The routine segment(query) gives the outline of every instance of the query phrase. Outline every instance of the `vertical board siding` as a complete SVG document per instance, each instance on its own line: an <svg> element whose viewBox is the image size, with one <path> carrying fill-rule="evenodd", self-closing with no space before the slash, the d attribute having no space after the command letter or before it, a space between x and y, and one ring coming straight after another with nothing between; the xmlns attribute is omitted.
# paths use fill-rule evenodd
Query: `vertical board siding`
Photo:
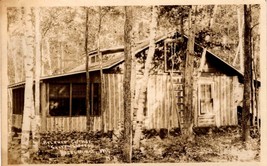
<svg viewBox="0 0 267 166"><path fill-rule="evenodd" d="M82 131L86 131L86 117L84 116L81 116L77 117L47 117L47 131L65 132L79 131L82 132Z"/></svg>
<svg viewBox="0 0 267 166"><path fill-rule="evenodd" d="M106 90L106 93L104 99L105 106L104 115L105 119L104 121L106 128L105 130L113 130L118 129L119 125L119 123L123 123L123 75L121 74L103 74L104 78L106 82L105 86ZM98 120L101 121L101 119Z"/></svg>
<svg viewBox="0 0 267 166"><path fill-rule="evenodd" d="M236 94L235 87L239 84L238 81L237 76L233 77L228 76L224 75L219 75L221 76L211 76L214 84L213 95L214 99L213 106L215 117L210 117L215 119L214 120L210 119L209 122L207 120L207 118L204 122L204 118L198 115L197 124L197 126L203 126L206 124L202 124L205 123L211 123L211 122L217 126L218 127L220 126L237 125L237 112L236 107L237 109L237 103L235 102L236 98ZM210 78L201 77L198 79L203 80L208 79ZM198 107L197 114L199 113L199 105ZM202 121L201 125L199 121Z"/></svg>
<svg viewBox="0 0 267 166"><path fill-rule="evenodd" d="M118 125L119 119L118 121L119 115L119 101L118 86L118 80L119 82L118 77L118 76L116 73L114 76L114 90L115 88L114 97L114 103L115 115L117 116L114 116L114 121L115 127L114 125L114 130L117 130L118 129Z"/></svg>
<svg viewBox="0 0 267 166"><path fill-rule="evenodd" d="M105 85L104 89L105 88L104 102L105 106L104 104L104 110L103 114L105 115L103 115L104 119L104 124L103 122L104 126L104 131L105 133L108 129L107 124L107 120L108 116L107 118L108 114L107 116L108 108L108 103L107 98L108 94L107 96L108 92L108 78L106 74L103 74L103 78L105 81Z"/></svg>
<svg viewBox="0 0 267 166"><path fill-rule="evenodd" d="M12 126L16 128L20 128L21 130L22 126L22 122L23 116L18 114L12 114Z"/></svg>
<svg viewBox="0 0 267 166"><path fill-rule="evenodd" d="M121 128L124 123L124 102L123 98L124 100L123 91L123 77L121 74L119 78L120 92L120 119L119 120L121 124Z"/></svg>
<svg viewBox="0 0 267 166"><path fill-rule="evenodd" d="M230 120L233 125L235 125L234 116L234 110L235 110L234 106L234 102L233 95L231 95L229 96L230 102L230 110L232 110L230 113ZM233 78L232 76L230 83L230 92L233 92Z"/></svg>
<svg viewBox="0 0 267 166"><path fill-rule="evenodd" d="M172 100L173 100L172 96L173 90L172 92L170 78L168 75L150 75L147 92L147 111L148 113L146 118L147 120L146 124L144 127L148 129L152 129L153 128L157 129L164 128L173 128L178 127L178 123L177 114L175 108L174 108L177 103L175 103L172 107Z"/></svg>
<svg viewBox="0 0 267 166"><path fill-rule="evenodd" d="M215 96L214 100L215 100L214 110L216 117L216 125L218 128L221 124L221 121L220 116L221 118L220 105L220 101L219 103L220 95L220 90L219 86L220 88L219 76L215 76L214 81L214 89L215 87L214 92L215 90L214 98Z"/></svg>
<svg viewBox="0 0 267 166"><path fill-rule="evenodd" d="M110 77L110 92L109 90L110 94L110 99L109 97L110 103L110 126L109 130L113 130L114 128L114 118L116 111L115 113L114 104L115 106L114 102L115 98L114 100L114 85L115 87L114 82L114 74L111 74Z"/></svg>
<svg viewBox="0 0 267 166"><path fill-rule="evenodd" d="M173 106L172 103L173 98L179 95L177 94L173 95L173 90L171 87L171 83L170 76L165 74L160 75L150 75L148 82L146 106L147 110L144 126L147 129L156 129L165 128L169 129L179 127L178 122L178 118L176 110L177 100ZM203 117L199 117L196 124L202 123L216 124L216 126L237 125L237 115L236 108L238 104L235 100L236 95L240 90L235 90L239 83L237 77L221 76L212 76L211 80L214 82L213 99L214 97L214 108L215 118L214 116L209 119L203 119ZM102 121L104 122L104 131L112 130L116 130L124 123L123 92L123 74L103 74L103 78L105 81L104 108L103 116L94 117L94 131L102 130ZM86 118L85 116L78 117L46 117L46 131L86 131ZM21 116L19 121L19 116L13 115L12 118L13 122L13 126L18 126L22 120ZM194 108L198 110L195 111L195 116L198 116L199 111L198 100L197 96L194 100L195 105ZM201 77L198 79L206 79Z"/></svg>

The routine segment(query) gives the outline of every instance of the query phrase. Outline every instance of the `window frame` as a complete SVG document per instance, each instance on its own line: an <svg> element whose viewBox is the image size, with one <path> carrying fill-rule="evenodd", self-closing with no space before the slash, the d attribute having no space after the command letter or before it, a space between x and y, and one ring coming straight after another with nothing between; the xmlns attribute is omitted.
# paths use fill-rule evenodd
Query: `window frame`
<svg viewBox="0 0 267 166"><path fill-rule="evenodd" d="M212 115L216 114L214 112L214 82L211 80L199 80L198 83L198 100L197 98L198 106L198 115L202 116L207 115ZM201 108L202 104L203 97L200 95L202 95L201 92L202 87L201 86L203 85L209 85L211 89L210 93L211 97L210 96L211 103L211 107L212 107L210 111L207 111L203 112Z"/></svg>
<svg viewBox="0 0 267 166"><path fill-rule="evenodd" d="M86 116L86 109L85 111L85 115L73 115L73 99L76 98L83 98L85 99L85 103L84 103L86 106L86 94L79 96L74 97L73 92L73 87L78 84L85 85L85 89L86 87L86 83L74 83L70 82L72 83L48 83L48 92L49 90L48 97L48 104L49 102L48 115L50 117L73 117ZM90 116L101 116L101 97L100 99L101 93L101 83L90 82L90 93L89 97L90 107ZM50 100L57 99L61 99L64 98L68 98L69 99L68 110L68 115L62 115L64 116L56 115L51 115L50 112ZM51 84L58 86L60 86L60 84L64 85L68 85L69 95L70 96L59 97L61 96L51 96ZM93 98L98 98L98 111L96 114L94 111L94 103L95 99ZM97 89L98 94L96 97L92 95L94 95L94 88L95 84L98 84L98 91Z"/></svg>

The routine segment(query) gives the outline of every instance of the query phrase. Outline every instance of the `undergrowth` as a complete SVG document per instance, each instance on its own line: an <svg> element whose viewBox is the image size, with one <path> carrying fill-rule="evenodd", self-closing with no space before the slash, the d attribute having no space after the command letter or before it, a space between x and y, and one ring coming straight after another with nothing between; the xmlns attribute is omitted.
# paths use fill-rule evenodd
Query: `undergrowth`
<svg viewBox="0 0 267 166"><path fill-rule="evenodd" d="M194 139L187 141L181 137L180 129L172 129L169 133L166 129L156 130L144 130L142 139L140 145L140 149L133 149L132 162L137 163L194 162L213 162L246 161L260 161L260 135L258 131L254 129L251 129L251 138L245 145L241 139L241 131L240 127L221 127L219 128L194 128ZM103 163L123 163L122 151L123 147L122 146L123 138L114 135L112 131L107 133L99 132L76 132L60 133L50 132L41 134L40 147L38 153L31 153L30 163L35 164L71 164L88 163L92 164ZM9 149L8 160L9 164L20 164L20 141L16 136L9 143Z"/></svg>

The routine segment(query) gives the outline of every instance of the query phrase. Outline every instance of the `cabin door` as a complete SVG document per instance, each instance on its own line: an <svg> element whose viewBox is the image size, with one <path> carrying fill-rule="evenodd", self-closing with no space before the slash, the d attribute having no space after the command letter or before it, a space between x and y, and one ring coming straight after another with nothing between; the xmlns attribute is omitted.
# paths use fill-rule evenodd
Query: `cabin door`
<svg viewBox="0 0 267 166"><path fill-rule="evenodd" d="M199 82L198 87L198 119L197 117L198 126L210 126L215 125L215 121L214 102L214 85L213 81L210 80L208 81Z"/></svg>

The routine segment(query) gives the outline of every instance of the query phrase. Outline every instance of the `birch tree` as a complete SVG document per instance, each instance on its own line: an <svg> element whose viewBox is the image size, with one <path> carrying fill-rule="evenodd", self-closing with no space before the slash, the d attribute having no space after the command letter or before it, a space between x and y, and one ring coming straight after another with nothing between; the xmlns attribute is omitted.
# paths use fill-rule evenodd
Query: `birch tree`
<svg viewBox="0 0 267 166"><path fill-rule="evenodd" d="M35 57L35 104L35 114L32 125L33 144L33 149L36 153L37 152L39 148L40 136L39 134L40 130L40 81L41 67L40 42L40 10L37 6L35 9L35 52L36 50Z"/></svg>
<svg viewBox="0 0 267 166"><path fill-rule="evenodd" d="M250 130L250 119L251 99L251 92L252 78L251 80L252 72L252 65L251 38L251 5L244 5L244 35L245 33L244 42L244 85L243 102L242 121L242 138L245 142L249 140Z"/></svg>
<svg viewBox="0 0 267 166"><path fill-rule="evenodd" d="M29 142L30 144L29 137L30 131L32 118L34 112L33 93L33 58L34 54L33 52L34 48L33 45L34 41L33 30L31 19L31 10L29 7L25 7L25 12L24 16L25 20L25 28L26 32L22 39L23 41L23 52L24 54L25 72L26 77L25 82L25 90L23 118L22 126L21 147L21 162L24 163L28 163L30 155L29 150Z"/></svg>
<svg viewBox="0 0 267 166"><path fill-rule="evenodd" d="M147 91L147 86L149 78L149 72L151 68L151 65L155 51L155 45L156 31L157 25L158 11L158 7L154 6L153 5L152 14L150 28L149 46L149 50L146 58L145 65L144 74L142 80L142 84L139 90L140 91L136 93L136 104L135 108L136 114L136 127L134 137L134 145L137 150L140 146L140 140L142 132L143 118L143 111L145 106L145 102L144 101L146 96L145 95L146 89Z"/></svg>
<svg viewBox="0 0 267 166"><path fill-rule="evenodd" d="M214 20L216 13L218 5L214 5L213 12L211 15L211 17L209 23L209 28L211 29L214 23Z"/></svg>
<svg viewBox="0 0 267 166"><path fill-rule="evenodd" d="M133 107L135 83L134 84L135 76L135 68L134 63L135 59L134 55L133 46L133 7L127 7L129 6L125 7L125 15L124 36L124 47L125 61L124 68L125 70L124 75L123 88L124 94L123 92L124 102L124 134L123 132L124 143L123 154L125 163L126 162L131 163L132 153L132 119Z"/></svg>
<svg viewBox="0 0 267 166"><path fill-rule="evenodd" d="M236 54L234 58L233 65L234 67L236 64L236 62L239 54L240 65L240 69L243 73L244 69L244 65L243 67L244 62L243 51L243 42L242 38L243 34L243 25L244 23L242 15L240 8L239 6L237 9L238 26L238 30L239 42L237 47Z"/></svg>

